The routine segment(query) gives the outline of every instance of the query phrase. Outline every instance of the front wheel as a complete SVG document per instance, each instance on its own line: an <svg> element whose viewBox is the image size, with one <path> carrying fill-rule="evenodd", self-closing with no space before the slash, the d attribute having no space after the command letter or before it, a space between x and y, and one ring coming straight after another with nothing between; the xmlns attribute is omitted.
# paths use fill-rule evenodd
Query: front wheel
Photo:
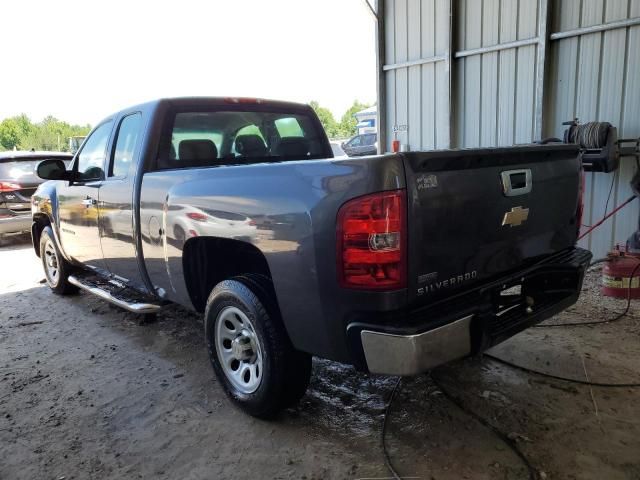
<svg viewBox="0 0 640 480"><path fill-rule="evenodd" d="M63 295L74 293L79 289L76 286L68 282L68 277L71 272L71 266L62 256L56 244L51 227L46 225L41 233L40 240L40 257L43 265L46 281L51 290L55 293Z"/></svg>
<svg viewBox="0 0 640 480"><path fill-rule="evenodd" d="M264 297L269 288L257 288L256 283L249 278L241 277L225 281L216 286L209 297L205 313L205 334L209 357L217 377L222 384L228 396L247 413L260 418L270 418L282 409L298 401L308 386L311 370L311 356L293 348L271 299Z"/></svg>

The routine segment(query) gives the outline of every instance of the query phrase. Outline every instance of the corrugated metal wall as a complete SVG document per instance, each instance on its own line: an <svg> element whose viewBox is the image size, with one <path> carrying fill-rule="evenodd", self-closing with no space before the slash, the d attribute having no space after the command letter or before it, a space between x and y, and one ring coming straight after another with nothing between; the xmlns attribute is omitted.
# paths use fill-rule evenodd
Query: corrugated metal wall
<svg viewBox="0 0 640 480"><path fill-rule="evenodd" d="M549 71L547 77L546 115L547 119L545 130L546 136L560 136L564 130L563 122L577 117L582 121L608 121L618 127L619 138L640 137L640 25L568 37L551 41ZM640 17L640 0L565 0L553 3L551 22L551 34L623 20ZM622 158L620 171L611 174L595 173L587 174L584 224L590 225L605 216L605 207L609 211L632 195L629 182L636 168L633 158ZM596 256L603 256L614 243L623 243L637 227L639 211L637 200L606 222L580 243L585 247L592 250Z"/></svg>
<svg viewBox="0 0 640 480"><path fill-rule="evenodd" d="M473 50L519 40L535 39L537 34L538 0L461 0L456 3L455 15L456 49L454 64L455 108L455 132L454 145L461 147L508 145L529 142L533 135L534 105L536 66L536 45L527 45L486 53L473 53Z"/></svg>
<svg viewBox="0 0 640 480"><path fill-rule="evenodd" d="M398 139L401 143L410 145L413 150L420 150L450 147L450 123L439 121L443 118L449 119L449 99L450 95L449 64L448 60L450 28L449 29L450 5L449 0L404 0L388 3L385 12L385 23L387 27L385 33L385 72L387 89L389 92L387 106L387 140Z"/></svg>
<svg viewBox="0 0 640 480"><path fill-rule="evenodd" d="M561 136L565 128L561 122L578 117L583 121L608 121L618 127L619 137L640 137L640 24L609 29L611 23L640 17L640 0L489 0L385 0L384 5L384 25L385 57L383 68L386 85L386 141L388 150L394 137L413 150L459 147L463 148L528 143L541 137ZM623 157L620 170L614 174L587 174L585 225L590 225L632 194L628 184L635 170L635 162ZM604 255L615 242L624 242L637 227L639 209L637 200L581 242L598 256ZM605 24L605 31L593 32L573 30Z"/></svg>

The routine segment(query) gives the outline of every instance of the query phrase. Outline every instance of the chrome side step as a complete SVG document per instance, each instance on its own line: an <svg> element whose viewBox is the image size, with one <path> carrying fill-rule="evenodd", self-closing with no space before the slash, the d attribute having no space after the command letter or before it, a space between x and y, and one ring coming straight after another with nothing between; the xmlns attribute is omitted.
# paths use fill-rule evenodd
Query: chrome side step
<svg viewBox="0 0 640 480"><path fill-rule="evenodd" d="M142 314L158 313L162 308L161 303L154 303L151 299L144 298L141 294L129 292L123 295L122 292L127 288L110 283L106 280L98 281L92 277L88 277L69 275L68 280L70 283L130 312Z"/></svg>

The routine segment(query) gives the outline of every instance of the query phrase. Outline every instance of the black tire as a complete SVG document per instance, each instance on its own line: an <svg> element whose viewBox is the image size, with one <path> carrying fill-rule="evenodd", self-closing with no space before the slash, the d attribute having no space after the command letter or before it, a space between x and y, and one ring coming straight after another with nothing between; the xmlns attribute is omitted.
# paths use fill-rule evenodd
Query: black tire
<svg viewBox="0 0 640 480"><path fill-rule="evenodd" d="M285 385L284 402L284 408L296 405L304 395L308 387L312 370L312 357L308 354L292 348L291 356L293 361L287 362L288 367L287 378L302 378L307 380L299 382L289 382ZM272 316L277 317L281 324L281 318L279 308L276 301L276 297L271 280L266 276L259 274L246 274L236 279L246 284L257 296L266 307L268 312L274 312ZM290 342L287 335L287 341L290 346Z"/></svg>
<svg viewBox="0 0 640 480"><path fill-rule="evenodd" d="M71 273L73 269L71 265L63 258L57 245L52 230L50 226L45 226L40 235L40 255L45 275L46 281L49 287L55 294L66 295L77 292L78 288L74 285L68 282L68 277ZM53 254L57 267L57 274L53 275L50 268L47 263Z"/></svg>
<svg viewBox="0 0 640 480"><path fill-rule="evenodd" d="M174 228L174 238L177 246L183 246L186 240L186 234L183 228L179 225L175 225Z"/></svg>
<svg viewBox="0 0 640 480"><path fill-rule="evenodd" d="M210 360L216 375L230 399L246 412L255 417L266 419L271 418L283 409L296 403L304 395L309 383L311 372L311 356L293 348L281 321L270 281L264 277L253 275L246 275L221 282L213 290L208 298L205 314L205 338ZM216 345L216 323L220 314L231 307L240 310L252 324L262 353L262 377L256 390L249 393L244 392L235 386L226 373L220 362Z"/></svg>

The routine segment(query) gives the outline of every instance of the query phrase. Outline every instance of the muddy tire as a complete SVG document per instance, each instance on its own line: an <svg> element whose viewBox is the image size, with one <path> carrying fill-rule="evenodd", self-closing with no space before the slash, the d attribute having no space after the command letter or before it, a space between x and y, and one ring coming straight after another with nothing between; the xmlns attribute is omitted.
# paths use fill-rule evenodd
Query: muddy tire
<svg viewBox="0 0 640 480"><path fill-rule="evenodd" d="M244 411L258 418L271 418L281 410L299 401L308 387L311 371L311 356L293 348L282 323L274 299L269 280L259 276L242 276L219 283L210 294L205 311L205 338L210 360L216 375L228 396Z"/></svg>
<svg viewBox="0 0 640 480"><path fill-rule="evenodd" d="M77 292L78 288L68 282L68 277L72 270L72 266L63 258L57 245L51 227L47 226L41 231L40 242L40 256L44 271L47 284L52 291L57 294L65 295Z"/></svg>

